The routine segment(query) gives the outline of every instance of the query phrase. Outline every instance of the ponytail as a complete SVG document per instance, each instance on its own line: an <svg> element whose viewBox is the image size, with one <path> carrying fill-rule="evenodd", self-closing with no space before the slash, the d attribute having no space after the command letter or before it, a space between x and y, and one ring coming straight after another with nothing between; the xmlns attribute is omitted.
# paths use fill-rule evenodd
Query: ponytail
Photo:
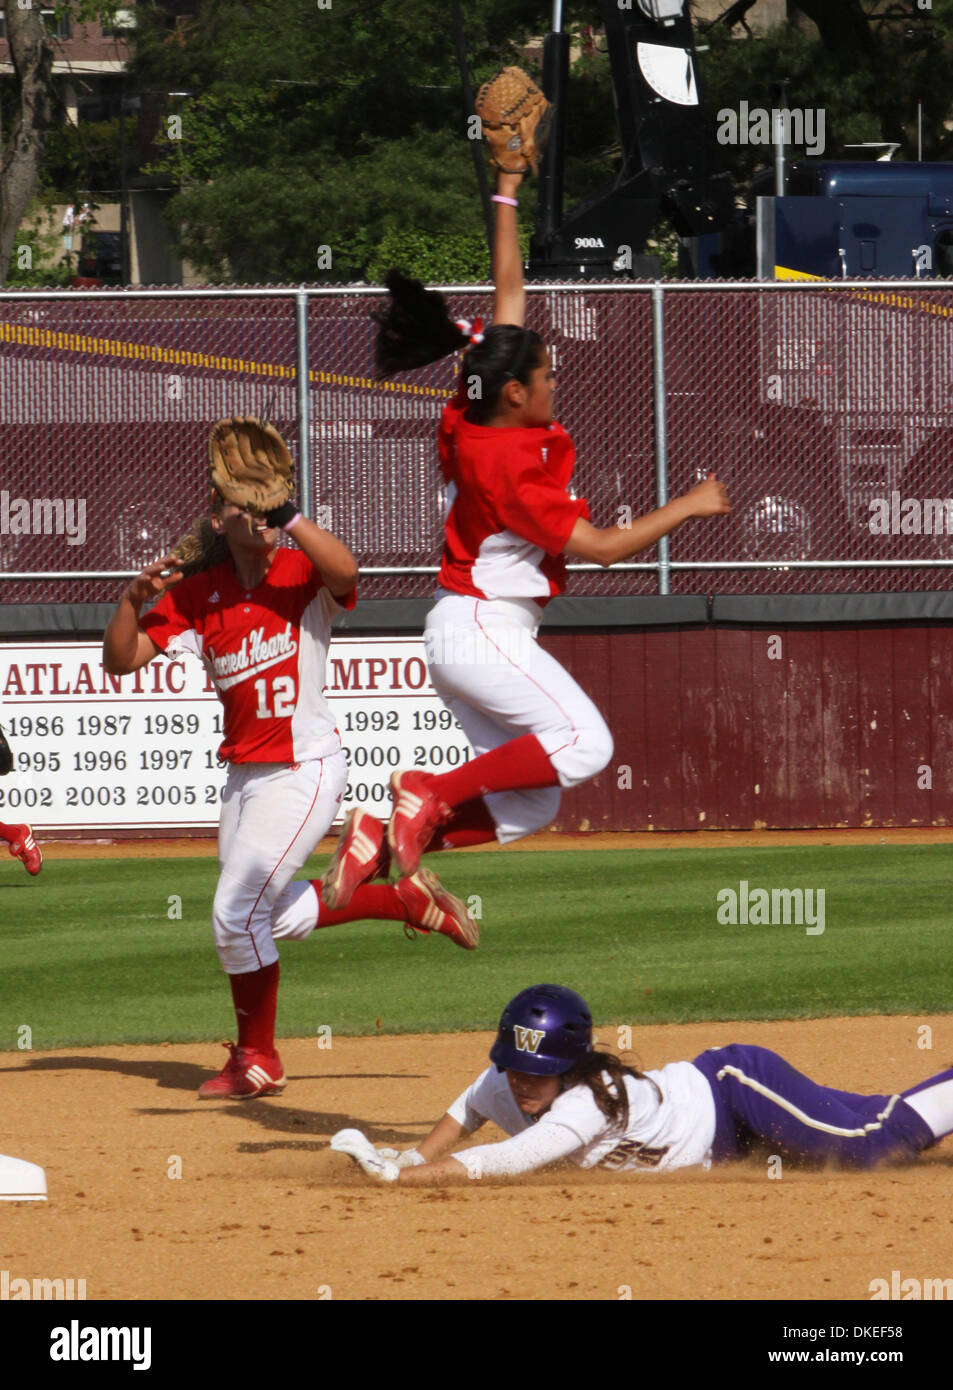
<svg viewBox="0 0 953 1390"><path fill-rule="evenodd" d="M376 343L376 365L379 378L421 367L438 360L469 344L469 335L450 319L444 297L437 291L428 291L419 281L408 278L393 269L387 274L386 283L391 296L387 308L373 312L372 316L379 328Z"/></svg>
<svg viewBox="0 0 953 1390"><path fill-rule="evenodd" d="M450 318L445 300L438 291L427 291L420 282L392 270L385 280L391 296L387 307L372 314L379 328L376 343L376 365L379 378L427 365L465 347L461 371L471 401L467 417L479 425L493 416L505 383L514 379L528 386L531 373L541 362L542 340L536 332L519 326L505 324L490 326L476 342L465 328Z"/></svg>
<svg viewBox="0 0 953 1390"><path fill-rule="evenodd" d="M664 1098L656 1082L635 1068L625 1065L615 1054L593 1050L585 1055L573 1068L562 1076L563 1088L567 1090L578 1085L587 1085L591 1091L596 1105L612 1126L624 1131L629 1123L629 1105L624 1078L629 1075L636 1079L648 1081L655 1091L660 1104ZM609 1077L608 1084L604 1076L607 1072Z"/></svg>
<svg viewBox="0 0 953 1390"><path fill-rule="evenodd" d="M182 572L185 577L198 573L224 562L230 556L226 537L214 531L208 516L198 518L194 521L191 528L170 551L182 561Z"/></svg>

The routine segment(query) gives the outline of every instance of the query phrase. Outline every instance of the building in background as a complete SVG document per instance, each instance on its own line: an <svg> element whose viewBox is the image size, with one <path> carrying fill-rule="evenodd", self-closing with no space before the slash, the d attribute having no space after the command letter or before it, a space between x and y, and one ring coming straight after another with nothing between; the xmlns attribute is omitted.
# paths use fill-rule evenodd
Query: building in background
<svg viewBox="0 0 953 1390"><path fill-rule="evenodd" d="M170 230L161 214L175 190L165 180L140 174L138 125L143 103L155 95L138 93L129 72L136 27L135 0L117 10L112 21L75 22L50 5L41 7L54 44L53 76L65 120L82 129L83 125L115 121L117 145L113 185L62 191L95 203L94 229L75 236L68 250L65 237L58 258L68 258L82 280L107 284L182 284L183 266L175 251ZM14 75L6 33L6 6L13 0L0 0L0 87ZM51 207L43 231L60 230L68 202ZM194 11L199 0L168 0L169 12L180 17Z"/></svg>

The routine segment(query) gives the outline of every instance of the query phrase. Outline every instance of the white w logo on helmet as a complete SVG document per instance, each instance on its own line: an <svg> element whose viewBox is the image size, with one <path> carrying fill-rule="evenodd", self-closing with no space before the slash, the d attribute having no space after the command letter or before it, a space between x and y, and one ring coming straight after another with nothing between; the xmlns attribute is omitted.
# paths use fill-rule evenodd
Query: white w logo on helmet
<svg viewBox="0 0 953 1390"><path fill-rule="evenodd" d="M514 1026L514 1039L517 1050L534 1054L537 1052L540 1043L545 1036L545 1030L536 1030L522 1027Z"/></svg>

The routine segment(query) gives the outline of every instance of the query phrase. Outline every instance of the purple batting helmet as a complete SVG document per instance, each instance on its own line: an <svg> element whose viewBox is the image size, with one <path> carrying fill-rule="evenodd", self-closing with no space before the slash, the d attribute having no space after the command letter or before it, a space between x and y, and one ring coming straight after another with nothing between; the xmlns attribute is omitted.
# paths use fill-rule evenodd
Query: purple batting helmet
<svg viewBox="0 0 953 1390"><path fill-rule="evenodd" d="M524 990L508 1002L501 1017L497 1038L490 1052L490 1059L500 1071L511 1070L538 1075L558 1075L568 1071L592 1050L592 1018L587 1004L581 996L566 987L550 984L540 984Z"/></svg>

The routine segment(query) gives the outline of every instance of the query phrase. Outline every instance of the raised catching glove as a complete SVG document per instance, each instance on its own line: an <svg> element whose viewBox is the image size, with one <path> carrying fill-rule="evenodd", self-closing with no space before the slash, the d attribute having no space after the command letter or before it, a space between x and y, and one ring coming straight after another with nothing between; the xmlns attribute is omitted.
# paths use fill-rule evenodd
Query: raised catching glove
<svg viewBox="0 0 953 1390"><path fill-rule="evenodd" d="M505 67L492 79L481 86L476 97L476 113L480 117L483 136L490 149L490 164L504 172L523 173L529 167L535 173L548 138L553 108L530 78L517 67Z"/></svg>
<svg viewBox="0 0 953 1390"><path fill-rule="evenodd" d="M362 1132L356 1129L346 1129L334 1134L330 1146L334 1151L346 1153L355 1160L367 1175L380 1181L392 1182L397 1180L400 1170L396 1162L380 1154Z"/></svg>
<svg viewBox="0 0 953 1390"><path fill-rule="evenodd" d="M294 488L294 464L286 444L274 426L253 417L236 418L220 420L212 429L209 438L209 477L211 485L225 500L247 511L265 515L271 524L282 525L295 514L289 504ZM287 513L281 518L267 516L275 512Z"/></svg>
<svg viewBox="0 0 953 1390"><path fill-rule="evenodd" d="M4 776L8 774L13 770L14 762L12 751L1 728L0 730L0 776Z"/></svg>

